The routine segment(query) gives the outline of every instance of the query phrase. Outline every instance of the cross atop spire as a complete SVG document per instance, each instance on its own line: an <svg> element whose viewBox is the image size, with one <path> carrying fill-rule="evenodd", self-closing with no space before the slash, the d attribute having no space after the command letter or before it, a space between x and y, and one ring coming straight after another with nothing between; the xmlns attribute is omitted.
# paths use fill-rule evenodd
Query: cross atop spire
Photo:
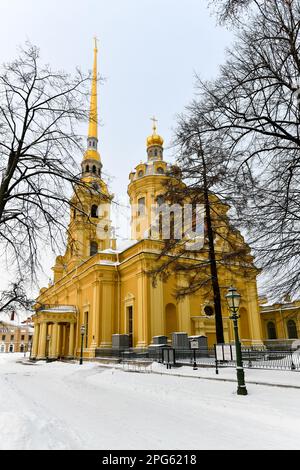
<svg viewBox="0 0 300 470"><path fill-rule="evenodd" d="M154 116L151 118L149 119L153 121L153 133L155 136L157 128L156 124L158 121Z"/></svg>

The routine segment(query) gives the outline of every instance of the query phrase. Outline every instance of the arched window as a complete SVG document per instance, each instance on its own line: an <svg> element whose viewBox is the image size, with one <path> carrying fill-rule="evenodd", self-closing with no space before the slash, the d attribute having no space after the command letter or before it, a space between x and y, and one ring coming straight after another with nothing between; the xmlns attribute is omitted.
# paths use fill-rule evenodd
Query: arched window
<svg viewBox="0 0 300 470"><path fill-rule="evenodd" d="M157 169L157 173L160 174L164 174L164 169L162 167L158 167Z"/></svg>
<svg viewBox="0 0 300 470"><path fill-rule="evenodd" d="M274 322L271 321L267 323L268 340L269 339L277 339L276 327Z"/></svg>
<svg viewBox="0 0 300 470"><path fill-rule="evenodd" d="M98 170L98 175L100 176L101 175L100 171L100 167Z"/></svg>
<svg viewBox="0 0 300 470"><path fill-rule="evenodd" d="M98 209L97 205L92 205L91 210L91 217L96 218L98 217Z"/></svg>
<svg viewBox="0 0 300 470"><path fill-rule="evenodd" d="M175 226L175 214L172 210L170 213L170 239L173 240L174 240L176 236L177 238L177 234L175 234L176 227Z"/></svg>
<svg viewBox="0 0 300 470"><path fill-rule="evenodd" d="M298 338L297 329L296 324L294 320L288 320L287 322L288 338L290 339L294 339Z"/></svg>
<svg viewBox="0 0 300 470"><path fill-rule="evenodd" d="M159 239L162 239L163 237L163 223L162 214L160 211L159 216Z"/></svg>
<svg viewBox="0 0 300 470"><path fill-rule="evenodd" d="M93 173L96 173L96 167L97 166L93 165L92 170Z"/></svg>
<svg viewBox="0 0 300 470"><path fill-rule="evenodd" d="M155 149L154 154L156 157L158 154L158 153L157 149Z"/></svg>
<svg viewBox="0 0 300 470"><path fill-rule="evenodd" d="M90 171L89 166L88 164L86 167L86 172L89 172Z"/></svg>
<svg viewBox="0 0 300 470"><path fill-rule="evenodd" d="M23 353L24 351L24 346L22 343L20 347L20 352Z"/></svg>
<svg viewBox="0 0 300 470"><path fill-rule="evenodd" d="M140 170L138 173L138 177L142 177L144 174L143 170Z"/></svg>
<svg viewBox="0 0 300 470"><path fill-rule="evenodd" d="M98 246L97 242L94 242L94 241L90 243L90 256L95 256L93 255L97 254L98 250Z"/></svg>

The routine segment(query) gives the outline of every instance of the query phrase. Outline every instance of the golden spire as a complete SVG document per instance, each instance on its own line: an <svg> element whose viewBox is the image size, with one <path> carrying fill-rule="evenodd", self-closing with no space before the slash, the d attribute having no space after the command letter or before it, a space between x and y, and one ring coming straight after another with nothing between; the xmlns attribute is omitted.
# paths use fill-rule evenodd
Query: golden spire
<svg viewBox="0 0 300 470"><path fill-rule="evenodd" d="M84 160L96 160L100 163L100 156L98 150L98 128L97 89L97 55L98 51L97 44L97 38L94 38L94 60L92 76L91 96L90 103L89 123L87 145L87 150L84 155Z"/></svg>
<svg viewBox="0 0 300 470"><path fill-rule="evenodd" d="M97 44L97 39L95 36L94 41L95 41L94 48L94 60L92 78L92 84L91 95L90 108L89 123L88 138L93 138L98 139L98 120L97 97L97 55L98 51Z"/></svg>

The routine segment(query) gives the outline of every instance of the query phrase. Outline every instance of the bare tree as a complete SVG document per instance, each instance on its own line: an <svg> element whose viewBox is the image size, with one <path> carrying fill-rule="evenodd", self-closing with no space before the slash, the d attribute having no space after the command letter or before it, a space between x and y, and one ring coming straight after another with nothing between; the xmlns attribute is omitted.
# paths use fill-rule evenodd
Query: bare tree
<svg viewBox="0 0 300 470"><path fill-rule="evenodd" d="M248 8L254 0L209 0L209 5L215 9L218 19L221 24L230 22L231 23L235 22L238 18L241 13L248 9Z"/></svg>
<svg viewBox="0 0 300 470"><path fill-rule="evenodd" d="M28 312L32 308L33 300L28 298L26 292L23 278L11 283L10 284L7 289L1 292L0 297L0 314L2 318L4 314L11 314L18 311Z"/></svg>
<svg viewBox="0 0 300 470"><path fill-rule="evenodd" d="M87 100L90 77L83 75L78 69L73 77L63 71L54 71L47 65L42 65L38 48L27 43L25 48L21 50L19 58L11 63L3 65L0 71L0 257L10 265L15 264L24 278L24 273L34 273L39 261L40 249L45 245L56 244L65 225L66 209L69 205L70 189L83 184L80 180L80 171L75 158L78 151L82 152L81 138L77 132L78 123L86 121L88 114Z"/></svg>
<svg viewBox="0 0 300 470"><path fill-rule="evenodd" d="M237 207L240 226L248 230L251 236L250 240L260 264L269 274L271 282L268 286L275 295L292 294L296 293L300 286L299 254L300 250L300 195L299 191L300 173L299 97L300 55L300 0L288 0L265 1L253 0L246 21L238 28L235 45L229 50L227 62L222 66L220 76L215 80L209 83L198 80L199 93L205 96L206 109L203 109L203 100L194 102L191 107L195 116L205 113L208 131L212 140L216 134L224 152L228 153L236 175L236 187L240 197ZM222 2L228 5L241 2Z"/></svg>
<svg viewBox="0 0 300 470"><path fill-rule="evenodd" d="M176 295L179 297L198 292L204 293L206 298L212 298L214 307L217 343L224 343L222 315L221 287L219 279L221 269L223 278L226 271L230 276L231 268L242 263L243 267L239 270L247 272L247 267L252 266L253 259L247 246L239 232L231 226L227 214L229 207L228 203L232 198L230 177L227 171L228 159L216 141L211 141L201 134L206 127L205 116L195 116L188 114L180 118L176 133L176 140L178 151L177 165L171 169L166 185L165 200L170 206L176 205L185 208L188 203L192 209L189 219L184 221L184 232L182 238L182 218L180 213L175 214L172 222L174 226L169 240L163 237L164 244L156 267L151 273L154 277L161 276L164 280L173 273L183 273L187 283L177 288ZM203 207L203 219L197 218L197 211ZM202 226L204 221L204 231Z"/></svg>

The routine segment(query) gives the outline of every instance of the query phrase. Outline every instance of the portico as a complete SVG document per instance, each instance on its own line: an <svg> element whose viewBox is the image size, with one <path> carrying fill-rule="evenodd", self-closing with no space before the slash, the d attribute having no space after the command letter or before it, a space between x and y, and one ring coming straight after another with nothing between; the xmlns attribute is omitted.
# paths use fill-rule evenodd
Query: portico
<svg viewBox="0 0 300 470"><path fill-rule="evenodd" d="M72 306L63 306L43 306L39 309L37 311L33 318L35 325L35 331L31 357L34 359L56 359L64 357L66 358L70 358L74 357L75 343L75 329L77 321L77 314L76 307Z"/></svg>

